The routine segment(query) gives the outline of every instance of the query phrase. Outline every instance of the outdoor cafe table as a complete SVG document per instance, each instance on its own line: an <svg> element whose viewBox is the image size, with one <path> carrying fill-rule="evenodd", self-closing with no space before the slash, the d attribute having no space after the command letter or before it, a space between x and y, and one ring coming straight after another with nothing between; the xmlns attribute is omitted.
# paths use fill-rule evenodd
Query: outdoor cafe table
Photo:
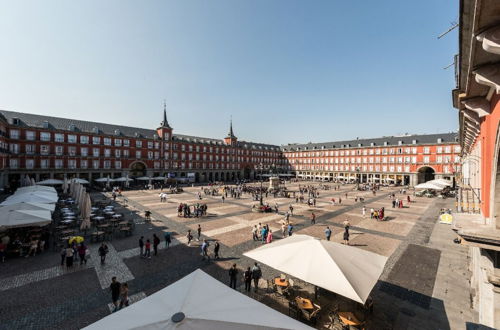
<svg viewBox="0 0 500 330"><path fill-rule="evenodd" d="M75 221L72 219L64 219L66 220L62 220L61 223L65 224L69 224Z"/></svg>
<svg viewBox="0 0 500 330"><path fill-rule="evenodd" d="M114 208L114 206L110 205L109 205L104 208L105 210L108 209L113 210Z"/></svg>
<svg viewBox="0 0 500 330"><path fill-rule="evenodd" d="M111 216L115 214L115 212L111 211L105 211L104 213L109 216Z"/></svg>
<svg viewBox="0 0 500 330"><path fill-rule="evenodd" d="M92 211L96 211L100 209L97 207L91 207L91 209Z"/></svg>
<svg viewBox="0 0 500 330"><path fill-rule="evenodd" d="M56 226L55 229L58 230L63 230L67 228L67 226L65 225L59 225L61 226Z"/></svg>
<svg viewBox="0 0 500 330"><path fill-rule="evenodd" d="M314 306L311 300L306 298L298 297L295 298L295 299L299 308L302 309L306 310L310 310L314 309Z"/></svg>
<svg viewBox="0 0 500 330"><path fill-rule="evenodd" d="M104 217L100 216L95 216L93 219L97 221L101 221L105 219Z"/></svg>
<svg viewBox="0 0 500 330"><path fill-rule="evenodd" d="M60 234L65 235L70 235L74 233L74 230L64 230L60 232L62 233Z"/></svg>
<svg viewBox="0 0 500 330"><path fill-rule="evenodd" d="M281 287L288 287L289 285L288 280L284 279L279 278L281 277L278 277L274 278L274 284Z"/></svg>
<svg viewBox="0 0 500 330"><path fill-rule="evenodd" d="M108 228L111 226L108 224L101 224L103 225L98 225L99 228L104 228L102 229Z"/></svg>
<svg viewBox="0 0 500 330"><path fill-rule="evenodd" d="M357 319L357 317L351 312L338 312L339 317L341 321L344 325L348 325L357 326L362 324L363 322Z"/></svg>
<svg viewBox="0 0 500 330"><path fill-rule="evenodd" d="M122 217L122 215L120 214L115 214L111 216L114 217L112 218L118 219Z"/></svg>

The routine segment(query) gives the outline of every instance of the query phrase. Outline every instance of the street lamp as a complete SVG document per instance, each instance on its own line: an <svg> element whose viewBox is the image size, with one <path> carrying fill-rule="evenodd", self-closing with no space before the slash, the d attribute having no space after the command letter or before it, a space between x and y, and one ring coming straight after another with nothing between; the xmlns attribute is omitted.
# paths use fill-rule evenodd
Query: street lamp
<svg viewBox="0 0 500 330"><path fill-rule="evenodd" d="M360 179L359 176L360 168L358 167L356 167L356 190L359 190L359 183Z"/></svg>
<svg viewBox="0 0 500 330"><path fill-rule="evenodd" d="M263 177L262 179L263 171L263 164L261 163L259 164L260 174L260 206L263 206Z"/></svg>

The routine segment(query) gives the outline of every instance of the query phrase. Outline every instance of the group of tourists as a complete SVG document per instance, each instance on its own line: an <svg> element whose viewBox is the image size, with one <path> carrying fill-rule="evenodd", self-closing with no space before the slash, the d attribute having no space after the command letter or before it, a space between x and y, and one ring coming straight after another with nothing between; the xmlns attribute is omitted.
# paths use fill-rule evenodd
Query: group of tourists
<svg viewBox="0 0 500 330"><path fill-rule="evenodd" d="M254 292L257 292L258 288L259 281L262 276L262 271L260 267L256 261L253 267L248 267L243 273L242 279L244 283L246 292L251 292L251 284L253 280L254 286ZM237 286L237 282L239 271L236 264L233 264L229 271L229 286L235 290Z"/></svg>
<svg viewBox="0 0 500 330"><path fill-rule="evenodd" d="M258 225L254 225L252 229L252 239L255 241L262 241L262 245L263 244L267 243L268 244L272 242L273 238L273 234L271 229L270 229L268 224L262 225L260 222Z"/></svg>
<svg viewBox="0 0 500 330"><path fill-rule="evenodd" d="M179 217L189 218L192 216L196 217L194 218L205 216L207 215L207 211L208 207L207 204L203 203L198 203L191 205L186 204L188 203L180 203L177 208L178 216Z"/></svg>

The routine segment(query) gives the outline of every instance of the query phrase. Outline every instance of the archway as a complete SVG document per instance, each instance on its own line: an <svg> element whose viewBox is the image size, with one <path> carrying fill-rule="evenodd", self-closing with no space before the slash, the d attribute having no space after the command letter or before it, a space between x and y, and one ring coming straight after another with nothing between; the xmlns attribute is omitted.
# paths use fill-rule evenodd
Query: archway
<svg viewBox="0 0 500 330"><path fill-rule="evenodd" d="M132 163L130 167L130 175L134 177L138 177L145 176L146 174L146 166L143 162L137 161L133 163Z"/></svg>
<svg viewBox="0 0 500 330"><path fill-rule="evenodd" d="M209 172L208 178L209 182L213 182L213 176L212 172Z"/></svg>
<svg viewBox="0 0 500 330"><path fill-rule="evenodd" d="M432 180L434 180L435 176L435 172L434 169L428 166L424 166L424 167L419 168L418 173L418 184L426 182Z"/></svg>
<svg viewBox="0 0 500 330"><path fill-rule="evenodd" d="M200 182L200 174L197 172L195 172L195 182L198 183Z"/></svg>
<svg viewBox="0 0 500 330"><path fill-rule="evenodd" d="M219 174L217 171L214 176L214 181L219 181Z"/></svg>
<svg viewBox="0 0 500 330"><path fill-rule="evenodd" d="M251 173L251 168L248 166L247 165L244 169L244 179L248 179L246 180L250 179Z"/></svg>

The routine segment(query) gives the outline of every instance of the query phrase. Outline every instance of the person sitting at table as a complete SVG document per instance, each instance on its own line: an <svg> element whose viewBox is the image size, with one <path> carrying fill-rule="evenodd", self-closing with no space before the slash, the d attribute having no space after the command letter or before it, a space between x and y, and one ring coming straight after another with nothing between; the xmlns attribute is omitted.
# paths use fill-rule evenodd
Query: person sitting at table
<svg viewBox="0 0 500 330"><path fill-rule="evenodd" d="M32 252L34 257L38 248L38 240L32 240L30 243L30 247L28 253L25 257L28 258Z"/></svg>

